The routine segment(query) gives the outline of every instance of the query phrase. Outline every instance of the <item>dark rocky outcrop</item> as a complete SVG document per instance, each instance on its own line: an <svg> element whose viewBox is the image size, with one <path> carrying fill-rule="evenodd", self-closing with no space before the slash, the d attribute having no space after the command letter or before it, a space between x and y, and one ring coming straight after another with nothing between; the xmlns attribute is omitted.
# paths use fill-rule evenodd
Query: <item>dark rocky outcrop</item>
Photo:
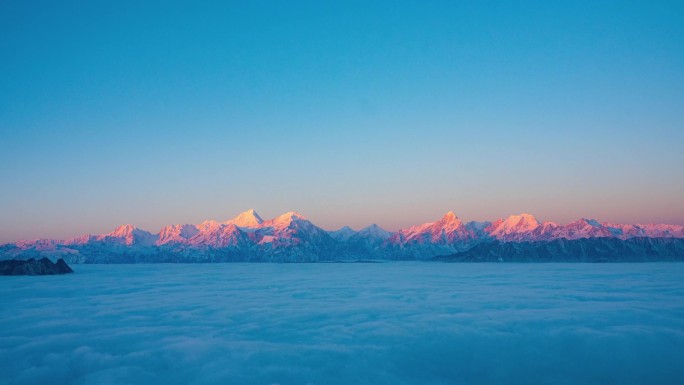
<svg viewBox="0 0 684 385"><path fill-rule="evenodd" d="M33 258L26 260L10 260L0 261L0 275L51 275L73 273L73 271L66 263L63 259L59 259L55 264L47 258L43 258L39 260Z"/></svg>

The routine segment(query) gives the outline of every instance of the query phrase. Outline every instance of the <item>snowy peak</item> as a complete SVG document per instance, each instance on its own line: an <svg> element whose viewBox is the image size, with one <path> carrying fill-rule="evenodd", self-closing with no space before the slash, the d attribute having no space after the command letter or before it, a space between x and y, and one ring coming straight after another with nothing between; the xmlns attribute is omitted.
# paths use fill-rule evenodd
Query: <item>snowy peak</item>
<svg viewBox="0 0 684 385"><path fill-rule="evenodd" d="M328 234L334 239L338 241L342 241L342 242L346 241L355 234L357 233L357 232L348 226L346 226L334 231L329 231Z"/></svg>
<svg viewBox="0 0 684 385"><path fill-rule="evenodd" d="M359 235L365 237L378 239L383 240L390 239L391 233L385 230L376 224L371 224L358 232Z"/></svg>
<svg viewBox="0 0 684 385"><path fill-rule="evenodd" d="M290 211L276 218L277 219L279 220L284 218L285 219L293 220L294 219L306 219L303 215L299 213L294 211Z"/></svg>
<svg viewBox="0 0 684 385"><path fill-rule="evenodd" d="M438 221L426 223L419 226L413 226L407 229L402 229L395 233L389 238L388 242L395 245L414 244L451 244L466 240L472 239L476 237L475 233L466 227L454 213L450 211Z"/></svg>
<svg viewBox="0 0 684 385"><path fill-rule="evenodd" d="M222 224L216 221L212 220L207 220L197 225L197 227L200 232L204 232L211 231L215 229L219 228L223 225Z"/></svg>
<svg viewBox="0 0 684 385"><path fill-rule="evenodd" d="M517 215L512 215L507 218L505 222L508 226L511 226L523 229L533 229L539 226L540 224L534 216L526 213L524 213Z"/></svg>
<svg viewBox="0 0 684 385"><path fill-rule="evenodd" d="M152 234L129 224L122 225L107 234L87 235L65 240L40 239L0 245L0 258L36 257L40 255L55 256L67 256L77 261L104 262L115 260L122 261L198 261L202 260L219 261L315 261L327 258L342 258L425 259L439 255L447 255L468 250L481 244L488 244L495 240L514 243L527 242L539 245L560 240L559 244L584 238L596 242L647 238L651 240L638 239L634 242L670 242L664 238L684 238L684 226L661 224L615 224L584 218L565 224L546 222L540 223L533 215L522 213L492 222L462 222L451 210L436 221L413 226L391 233L374 224L357 231L346 226L338 230L327 232L292 210L266 222L251 208L225 223L209 220L199 224L173 225L162 227L158 234ZM519 247L508 245L507 250Z"/></svg>
<svg viewBox="0 0 684 385"><path fill-rule="evenodd" d="M138 229L134 226L130 224L123 224L125 225L121 225L116 228L111 232L105 235L108 235L106 236L119 237L125 237L133 233L133 232Z"/></svg>
<svg viewBox="0 0 684 385"><path fill-rule="evenodd" d="M680 225L658 224L637 224L633 225L629 224L616 224L604 223L603 225L610 229L613 234L618 237L624 239L635 237L649 237L656 238L667 237L684 238L684 226Z"/></svg>
<svg viewBox="0 0 684 385"><path fill-rule="evenodd" d="M118 227L113 231L109 233L101 235L95 238L99 241L108 241L115 240L116 243L122 243L128 246L134 245L149 246L155 244L156 237L152 234L146 231L140 229L130 224L126 224Z"/></svg>
<svg viewBox="0 0 684 385"><path fill-rule="evenodd" d="M506 241L513 240L521 240L525 238L529 238L531 234L541 225L534 216L526 213L516 215L512 215L505 219L499 219L486 228L485 231L491 236L497 239Z"/></svg>
<svg viewBox="0 0 684 385"><path fill-rule="evenodd" d="M234 224L220 224L214 221L207 221L199 226L199 232L188 240L188 243L195 246L208 247L235 247L248 245L249 241L248 236L244 233Z"/></svg>
<svg viewBox="0 0 684 385"><path fill-rule="evenodd" d="M597 221L592 219L581 218L581 219L574 221L563 226L563 227L570 228L598 228L605 227L604 225Z"/></svg>
<svg viewBox="0 0 684 385"><path fill-rule="evenodd" d="M270 220L263 223L263 226L271 226L275 227L288 226L294 221L301 220L307 220L304 216L296 212L292 211L283 214L275 218Z"/></svg>
<svg viewBox="0 0 684 385"><path fill-rule="evenodd" d="M157 241L157 245L161 245L171 243L183 243L197 234L199 230L196 226L188 224L183 225L172 225L163 227L160 231L158 237Z"/></svg>
<svg viewBox="0 0 684 385"><path fill-rule="evenodd" d="M463 224L461 220L457 217L453 211L450 211L442 217L440 221L434 223L437 225L449 229L455 229L461 227Z"/></svg>
<svg viewBox="0 0 684 385"><path fill-rule="evenodd" d="M585 238L610 237L614 235L615 230L605 226L595 220L583 218L559 227L555 230L553 238L564 238L572 240L576 239Z"/></svg>
<svg viewBox="0 0 684 385"><path fill-rule="evenodd" d="M593 227L601 227L603 226L601 223L594 219L588 219L582 218L581 221L583 221L588 225L592 226Z"/></svg>
<svg viewBox="0 0 684 385"><path fill-rule="evenodd" d="M262 218L258 215L254 209L250 209L241 213L234 218L223 223L228 224L233 224L239 227L255 228L260 226L264 222Z"/></svg>

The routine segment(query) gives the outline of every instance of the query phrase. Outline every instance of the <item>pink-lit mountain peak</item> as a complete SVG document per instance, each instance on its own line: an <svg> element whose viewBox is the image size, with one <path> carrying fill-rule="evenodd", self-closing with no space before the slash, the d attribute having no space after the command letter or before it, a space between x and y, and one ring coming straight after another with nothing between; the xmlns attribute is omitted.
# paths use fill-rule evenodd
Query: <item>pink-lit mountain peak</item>
<svg viewBox="0 0 684 385"><path fill-rule="evenodd" d="M505 242L549 242L561 239L569 240L611 238L624 240L636 237L659 238L684 238L684 226L663 224L631 225L610 224L584 218L565 224L546 222L541 223L530 214L513 215L493 222L470 222L465 224L451 211L435 221L402 229L392 234L373 224L357 232L349 228L334 232L326 232L297 212L291 211L264 222L254 210L248 210L230 221L220 222L209 220L197 225L172 225L164 227L155 235L129 224L120 226L110 233L98 235L86 235L62 241L45 239L18 242L0 246L6 257L15 258L22 255L33 256L37 253L53 256L68 256L72 258L90 258L107 261L110 255L130 256L139 251L141 256L159 256L164 260L171 255L181 258L208 255L212 258L256 258L262 260L299 260L303 255L314 260L322 255L350 255L358 257L403 258L425 258L465 251L476 245L493 241Z"/></svg>
<svg viewBox="0 0 684 385"><path fill-rule="evenodd" d="M458 217L453 211L449 211L441 218L440 222L443 223L462 223L460 219Z"/></svg>
<svg viewBox="0 0 684 385"><path fill-rule="evenodd" d="M134 233L135 230L139 230L137 228L131 224L123 224L114 229L113 231L105 235L108 235L106 236L119 237L125 237Z"/></svg>
<svg viewBox="0 0 684 385"><path fill-rule="evenodd" d="M505 222L511 225L521 227L525 227L530 228L539 226L540 222L532 215L527 213L523 213L518 215L512 215L507 218Z"/></svg>
<svg viewBox="0 0 684 385"><path fill-rule="evenodd" d="M197 225L197 227L201 232L205 231L209 231L213 229L219 228L223 225L222 224L214 220L206 220Z"/></svg>
<svg viewBox="0 0 684 385"><path fill-rule="evenodd" d="M484 230L490 235L490 236L501 240L519 240L530 235L541 227L544 229L549 226L543 226L533 215L525 213L516 215L512 215L505 219L500 219L494 222Z"/></svg>
<svg viewBox="0 0 684 385"><path fill-rule="evenodd" d="M438 221L425 223L421 225L411 227L414 229L422 229L422 230L430 228L438 228L449 227L451 228L460 227L463 223L453 211L449 211L440 219Z"/></svg>
<svg viewBox="0 0 684 385"><path fill-rule="evenodd" d="M453 211L449 211L438 221L433 223L431 227L434 232L448 232L459 231L465 229L465 227L463 223Z"/></svg>
<svg viewBox="0 0 684 385"><path fill-rule="evenodd" d="M270 220L263 223L263 226L287 226L294 221L299 220L306 220L306 218L298 212L290 211Z"/></svg>
<svg viewBox="0 0 684 385"><path fill-rule="evenodd" d="M603 224L602 224L598 221L594 219L593 219L581 218L583 219L579 219L588 225L594 227L603 227Z"/></svg>
<svg viewBox="0 0 684 385"><path fill-rule="evenodd" d="M254 209L250 209L241 213L237 217L223 223L228 224L233 224L239 227L255 228L260 226L265 222Z"/></svg>
<svg viewBox="0 0 684 385"><path fill-rule="evenodd" d="M430 222L417 226L413 226L407 229L400 230L391 237L389 242L394 244L411 243L423 243L427 242L440 243L447 243L474 238L475 234L472 230L468 229L452 210L450 211L439 220L435 222Z"/></svg>
<svg viewBox="0 0 684 385"><path fill-rule="evenodd" d="M198 233L189 239L189 243L196 246L222 247L231 246L236 246L242 244L246 244L248 241L247 235L242 232L235 224L229 223L219 223L212 221L210 222L205 222L206 226L200 225Z"/></svg>
<svg viewBox="0 0 684 385"><path fill-rule="evenodd" d="M276 220L287 219L285 220L300 219L307 219L306 217L299 213L295 211L291 211L283 214L276 218Z"/></svg>
<svg viewBox="0 0 684 385"><path fill-rule="evenodd" d="M500 219L492 224L492 228L493 227L503 230L512 230L514 229L518 231L531 231L540 226L540 223L533 215L526 213L516 215L511 215L505 219Z"/></svg>
<svg viewBox="0 0 684 385"><path fill-rule="evenodd" d="M135 244L147 245L154 244L157 236L136 227L130 224L125 224L118 227L109 233L97 236L96 239L109 242L113 240L117 243L123 243L128 246Z"/></svg>
<svg viewBox="0 0 684 385"><path fill-rule="evenodd" d="M158 235L158 238L156 242L159 245L170 243L181 243L186 241L196 235L199 231L198 227L194 225L188 224L182 225L171 225L162 227Z"/></svg>

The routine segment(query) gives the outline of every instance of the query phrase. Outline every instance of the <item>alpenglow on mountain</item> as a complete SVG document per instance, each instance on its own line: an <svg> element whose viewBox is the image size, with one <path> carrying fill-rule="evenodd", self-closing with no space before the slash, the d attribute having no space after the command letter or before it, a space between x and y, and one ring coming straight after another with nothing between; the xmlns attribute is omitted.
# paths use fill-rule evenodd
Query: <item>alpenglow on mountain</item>
<svg viewBox="0 0 684 385"><path fill-rule="evenodd" d="M507 261L582 261L591 262L684 260L684 226L661 224L631 225L605 223L590 219L582 219L563 225L552 222L540 222L530 214L514 215L491 222L463 222L451 211L437 221L389 232L374 224L357 231L345 226L337 231L327 231L317 226L297 212L290 212L265 221L252 209L222 223L211 220L198 224L168 225L155 234L129 224L120 226L106 234L81 236L64 240L42 239L9 243L0 246L0 259L22 259L46 257L55 260L62 258L69 263L136 263L181 262L296 262L376 260Z"/></svg>

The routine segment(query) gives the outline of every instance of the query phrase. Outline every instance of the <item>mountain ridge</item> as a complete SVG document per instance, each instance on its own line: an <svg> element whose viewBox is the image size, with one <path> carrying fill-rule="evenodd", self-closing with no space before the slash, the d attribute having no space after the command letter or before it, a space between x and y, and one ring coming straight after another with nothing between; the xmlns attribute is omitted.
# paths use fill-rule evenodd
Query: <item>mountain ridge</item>
<svg viewBox="0 0 684 385"><path fill-rule="evenodd" d="M52 259L63 258L69 263L164 262L222 262L237 261L270 262L308 262L347 259L426 260L440 256L459 255L485 247L479 245L540 243L559 244L560 240L579 241L587 247L599 247L599 243L612 244L635 239L684 238L684 226L661 224L615 224L584 218L563 225L552 222L540 222L533 215L525 213L498 219L492 222L464 222L451 210L438 220L408 227L394 232L389 232L374 224L357 231L346 226L334 231L327 231L317 226L301 214L291 211L266 221L252 208L227 221L208 220L198 224L170 225L162 227L158 233L151 233L129 224L119 226L111 232L98 235L84 235L62 240L43 239L19 241L0 245L0 259L20 259L48 257ZM534 250L527 247L528 252L534 254Z"/></svg>

